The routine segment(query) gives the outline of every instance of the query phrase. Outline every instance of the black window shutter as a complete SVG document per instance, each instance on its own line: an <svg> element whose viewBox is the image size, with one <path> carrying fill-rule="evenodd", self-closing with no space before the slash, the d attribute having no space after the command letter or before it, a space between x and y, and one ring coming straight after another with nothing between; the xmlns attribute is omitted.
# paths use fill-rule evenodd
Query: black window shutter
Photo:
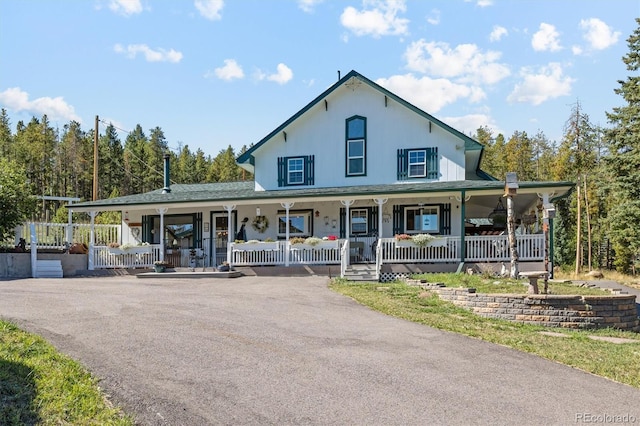
<svg viewBox="0 0 640 426"><path fill-rule="evenodd" d="M346 231L345 230L346 226L345 219L346 213L346 209L344 208L340 208L339 218L340 226L340 238L345 238Z"/></svg>
<svg viewBox="0 0 640 426"><path fill-rule="evenodd" d="M397 206L397 205L393 207L393 231L394 235L396 234L400 234L404 233L404 219L403 214L404 210L403 210L402 206Z"/></svg>
<svg viewBox="0 0 640 426"><path fill-rule="evenodd" d="M305 157L305 184L308 185L314 185L314 155L310 155Z"/></svg>
<svg viewBox="0 0 640 426"><path fill-rule="evenodd" d="M153 242L153 237L150 216L146 215L142 215L142 241L148 243L152 244Z"/></svg>
<svg viewBox="0 0 640 426"><path fill-rule="evenodd" d="M194 248L203 248L202 245L202 214L203 213L199 212L194 214L194 227L193 231L194 239Z"/></svg>
<svg viewBox="0 0 640 426"><path fill-rule="evenodd" d="M441 204L440 227L442 235L451 235L451 203Z"/></svg>
<svg viewBox="0 0 640 426"><path fill-rule="evenodd" d="M406 180L408 175L408 171L407 170L408 166L407 161L408 163L407 149L397 149L397 180Z"/></svg>
<svg viewBox="0 0 640 426"><path fill-rule="evenodd" d="M286 186L286 159L283 157L278 157L277 161L278 171L278 187Z"/></svg>
<svg viewBox="0 0 640 426"><path fill-rule="evenodd" d="M439 164L438 157L438 151L437 147L426 148L426 151L427 179L438 179L439 175L438 164Z"/></svg>
<svg viewBox="0 0 640 426"><path fill-rule="evenodd" d="M378 228L378 210L379 210L377 206L375 206L370 208L369 213L369 234L371 234L375 233L379 235Z"/></svg>

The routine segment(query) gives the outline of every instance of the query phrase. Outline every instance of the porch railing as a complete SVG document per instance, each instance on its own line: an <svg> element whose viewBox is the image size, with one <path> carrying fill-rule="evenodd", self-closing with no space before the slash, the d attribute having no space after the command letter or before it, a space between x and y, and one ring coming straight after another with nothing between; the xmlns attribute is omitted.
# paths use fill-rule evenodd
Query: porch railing
<svg viewBox="0 0 640 426"><path fill-rule="evenodd" d="M28 222L16 228L16 239L25 238L28 247L30 247L31 237L31 225L34 225L36 238L38 249L65 249L68 244L77 243L83 243L89 245L91 224L83 224L75 223L70 225L65 223L33 222ZM94 224L95 240L95 244L100 245L106 245L110 242L121 242L120 225L112 225Z"/></svg>
<svg viewBox="0 0 640 426"><path fill-rule="evenodd" d="M157 244L154 245L144 246L144 250L134 250L136 249L115 252L107 246L93 246L93 265L94 269L143 268L153 268L154 262L160 259L160 254L161 246Z"/></svg>
<svg viewBox="0 0 640 426"><path fill-rule="evenodd" d="M231 257L230 261L230 265L241 266L261 266L295 264L341 264L341 244L345 241L341 240L335 248L323 248L297 249L288 242L282 241L278 244L276 248L248 250L239 249L237 243L231 243L230 248Z"/></svg>
<svg viewBox="0 0 640 426"><path fill-rule="evenodd" d="M497 236L469 236L465 237L465 241L466 253L465 260L474 262L509 261L510 257L509 243L507 235L499 235ZM540 260L544 260L544 235L539 234L516 235L516 245L520 261Z"/></svg>
<svg viewBox="0 0 640 426"><path fill-rule="evenodd" d="M443 237L444 242L436 246L426 246L422 247L416 246L411 246L403 247L397 246L395 238L385 238L381 239L382 263L445 263L456 262L460 260L459 251L460 238L456 237Z"/></svg>

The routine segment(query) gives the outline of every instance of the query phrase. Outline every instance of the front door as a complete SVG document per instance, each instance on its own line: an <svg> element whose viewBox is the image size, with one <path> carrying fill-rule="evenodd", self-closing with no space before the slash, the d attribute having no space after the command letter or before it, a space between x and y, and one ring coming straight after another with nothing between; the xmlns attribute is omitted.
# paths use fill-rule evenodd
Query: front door
<svg viewBox="0 0 640 426"><path fill-rule="evenodd" d="M213 229L212 240L213 249L212 257L214 260L214 267L227 260L228 231L229 232L228 214L213 214L212 216Z"/></svg>

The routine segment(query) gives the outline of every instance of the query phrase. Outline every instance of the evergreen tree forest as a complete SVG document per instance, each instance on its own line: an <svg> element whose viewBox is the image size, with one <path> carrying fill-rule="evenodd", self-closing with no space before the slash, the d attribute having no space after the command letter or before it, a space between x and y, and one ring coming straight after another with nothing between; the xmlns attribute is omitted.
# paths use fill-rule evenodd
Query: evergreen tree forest
<svg viewBox="0 0 640 426"><path fill-rule="evenodd" d="M473 137L485 146L481 168L499 180L504 180L507 172L516 172L519 181L572 181L576 187L567 198L556 200L557 215L554 221L555 264L575 268L576 272L598 268L615 268L622 272L634 272L640 260L640 75L640 19L635 19L639 27L627 40L629 51L622 59L630 75L618 81L619 87L615 91L620 97L620 105L607 113L609 128L594 125L578 101L568 108L563 136L560 141L549 140L541 129L533 136L518 130L511 135L495 134L487 127L479 127ZM236 165L235 158L246 150L246 145L236 151L230 146L213 157L199 149L194 152L186 145L171 150L160 126L146 132L139 124L121 141L117 128L105 122L98 137L99 162L97 199L150 191L163 187L163 154L170 153L172 183L199 183L250 180L254 177ZM93 160L94 130L84 130L78 122L72 121L61 129L52 127L46 116L31 119L28 123L18 122L13 130L6 111L2 109L0 113L0 155L23 175L33 195L77 197L87 201L93 198ZM39 220L49 219L59 206L49 207L43 205Z"/></svg>

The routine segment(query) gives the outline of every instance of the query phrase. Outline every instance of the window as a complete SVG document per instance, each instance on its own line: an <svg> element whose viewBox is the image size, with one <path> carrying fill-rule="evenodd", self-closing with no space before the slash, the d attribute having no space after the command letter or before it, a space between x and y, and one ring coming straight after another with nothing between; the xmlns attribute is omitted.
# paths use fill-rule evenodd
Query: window
<svg viewBox="0 0 640 426"><path fill-rule="evenodd" d="M439 179L439 163L437 147L431 148L403 149L398 149L397 154L397 179L402 180L416 178Z"/></svg>
<svg viewBox="0 0 640 426"><path fill-rule="evenodd" d="M365 209L360 209L356 210L350 210L351 220L351 234L364 234L368 233L368 211Z"/></svg>
<svg viewBox="0 0 640 426"><path fill-rule="evenodd" d="M356 116L346 120L346 176L360 176L366 174L366 118Z"/></svg>
<svg viewBox="0 0 640 426"><path fill-rule="evenodd" d="M287 227L288 226L290 237L299 236L307 236L311 234L310 230L311 228L311 211L307 212L290 212L288 225L286 221L286 214L278 213L278 237L286 237Z"/></svg>
<svg viewBox="0 0 640 426"><path fill-rule="evenodd" d="M408 152L408 177L412 178L415 177L426 177L426 150L412 150Z"/></svg>
<svg viewBox="0 0 640 426"><path fill-rule="evenodd" d="M277 161L278 167L278 187L301 185L314 185L314 155L309 156L287 157L279 157Z"/></svg>
<svg viewBox="0 0 640 426"><path fill-rule="evenodd" d="M304 158L288 158L287 173L287 185L303 184L304 180Z"/></svg>
<svg viewBox="0 0 640 426"><path fill-rule="evenodd" d="M433 206L426 206L428 207L410 208L405 209L405 233L439 233L440 231L439 207Z"/></svg>

